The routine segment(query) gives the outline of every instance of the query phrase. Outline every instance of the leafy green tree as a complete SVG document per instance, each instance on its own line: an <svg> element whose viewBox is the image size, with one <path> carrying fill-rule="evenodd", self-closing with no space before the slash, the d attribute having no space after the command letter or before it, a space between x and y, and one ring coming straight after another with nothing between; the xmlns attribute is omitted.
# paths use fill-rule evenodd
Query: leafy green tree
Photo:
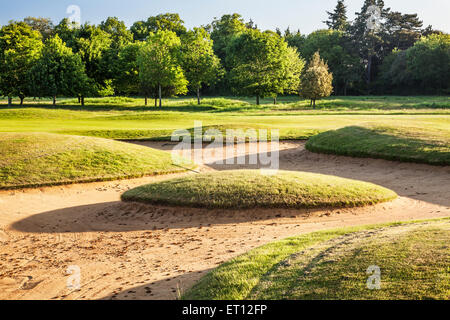
<svg viewBox="0 0 450 320"><path fill-rule="evenodd" d="M329 29L335 30L344 31L348 28L347 8L344 2L344 0L338 0L335 10L333 12L329 12L327 11L329 18L328 20L323 22L328 26Z"/></svg>
<svg viewBox="0 0 450 320"><path fill-rule="evenodd" d="M157 98L159 98L159 106L162 107L162 95L171 95L186 94L188 82L186 79L182 66L180 51L181 51L181 41L174 31L159 31L156 33L151 33L147 39L146 44L140 50L138 56L139 76L141 88L146 97L146 105L148 94L155 96L155 106L157 102Z"/></svg>
<svg viewBox="0 0 450 320"><path fill-rule="evenodd" d="M85 90L88 85L88 79L85 73L85 67L79 55L73 53L71 49L67 47L57 35L46 40L41 56L30 71L29 76L31 89L35 95L41 97L48 96L53 98L53 104L56 105L56 100L57 96L76 96L80 95L84 96L86 94Z"/></svg>
<svg viewBox="0 0 450 320"><path fill-rule="evenodd" d="M133 24L130 29L136 41L145 41L150 34L151 33L155 33L158 31L173 31L179 36L187 32L183 21L178 14L172 13L166 13L164 14L160 14L156 16L152 16L147 19L147 21L139 21Z"/></svg>
<svg viewBox="0 0 450 320"><path fill-rule="evenodd" d="M111 42L110 46L104 50L99 63L99 68L106 82L111 81L114 93L119 93L121 88L116 87L117 81L114 80L122 76L117 73L123 71L119 64L124 61L118 57L122 49L133 42L133 35L127 28L124 22L115 17L109 17L107 20L102 22L99 27L110 36Z"/></svg>
<svg viewBox="0 0 450 320"><path fill-rule="evenodd" d="M300 72L298 70L292 71L287 69L299 67L302 64L298 61L293 61L295 54L292 50L289 50L286 42L277 33L269 31L263 32L253 29L248 29L233 40L228 49L227 58L229 63L232 67L230 74L230 78L233 88L236 93L251 96L256 96L256 102L259 106L261 97L274 97L292 89L293 85L289 81L287 75L291 73L296 74ZM297 54L295 59L300 60Z"/></svg>
<svg viewBox="0 0 450 320"><path fill-rule="evenodd" d="M332 80L333 76L328 70L328 66L320 57L319 52L316 52L313 56L306 69L303 73L301 80L300 93L303 97L311 100L311 105L315 108L316 104L316 100L326 97L330 96L333 90L332 84Z"/></svg>
<svg viewBox="0 0 450 320"><path fill-rule="evenodd" d="M410 90L415 91L416 89L411 72L408 68L407 57L406 52L408 51L395 49L392 53L385 58L380 68L380 74L378 80L378 85L381 92L392 94L401 92L402 93L408 93Z"/></svg>
<svg viewBox="0 0 450 320"><path fill-rule="evenodd" d="M183 68L191 89L195 91L197 95L198 104L201 104L200 91L203 85L210 85L216 82L223 72L219 58L214 54L213 47L213 43L209 35L204 28L195 28L194 30L186 33L182 38L182 50Z"/></svg>
<svg viewBox="0 0 450 320"><path fill-rule="evenodd" d="M29 25L32 29L40 32L42 36L44 41L52 36L54 31L54 27L53 22L48 18L44 18L28 17L24 19L24 22Z"/></svg>
<svg viewBox="0 0 450 320"><path fill-rule="evenodd" d="M227 46L231 43L232 39L247 29L247 27L241 15L235 13L231 15L224 15L219 19L215 19L208 28L210 29L211 33L211 38L214 44L213 47L214 51L223 63L226 70L229 71L230 67L226 64Z"/></svg>
<svg viewBox="0 0 450 320"><path fill-rule="evenodd" d="M315 52L319 51L322 58L328 65L330 70L333 74L333 84L336 94L347 94L347 88L360 79L361 69L360 60L358 56L350 47L350 43L344 32L335 30L318 30L308 35L300 49L303 57L308 60L312 58Z"/></svg>
<svg viewBox="0 0 450 320"><path fill-rule="evenodd" d="M300 33L299 29L296 33L291 33L289 29L289 27L285 32L284 36L285 40L288 44L290 46L297 49L298 52L301 52L302 48L303 48L306 37Z"/></svg>
<svg viewBox="0 0 450 320"><path fill-rule="evenodd" d="M137 60L140 50L144 44L143 42L136 42L127 45L120 49L118 55L117 60L114 61L113 70L114 70L113 85L116 91L120 94L135 94L139 93L139 68Z"/></svg>
<svg viewBox="0 0 450 320"><path fill-rule="evenodd" d="M72 24L68 18L64 18L54 28L53 33L58 35L66 45L74 50L77 50L76 41L78 34L78 26Z"/></svg>
<svg viewBox="0 0 450 320"><path fill-rule="evenodd" d="M33 65L39 57L43 46L40 32L33 30L30 26L23 22L12 22L0 29L0 91L3 95L8 96L8 104L10 105L12 101L12 97L19 96L22 105L25 97L29 92L28 74Z"/></svg>
<svg viewBox="0 0 450 320"><path fill-rule="evenodd" d="M436 33L429 36L421 38L420 41L416 42L413 47L409 48L406 53L407 57L407 69L411 72L413 80L416 81L417 85L422 88L428 88L430 91L434 89L436 93L444 94L443 93L449 94L450 85L450 35L448 34L437 35Z"/></svg>
<svg viewBox="0 0 450 320"><path fill-rule="evenodd" d="M114 90L111 85L113 72L112 68L113 64L104 63L104 59L105 59L112 43L111 35L101 29L100 27L88 24L84 24L77 30L75 44L73 50L74 52L79 54L85 64L88 77L94 81L94 87L95 95L112 95Z"/></svg>
<svg viewBox="0 0 450 320"><path fill-rule="evenodd" d="M117 17L109 17L104 21L100 23L100 29L110 35L111 41L111 48L115 49L119 49L133 42L133 35L127 28L124 22L119 20Z"/></svg>

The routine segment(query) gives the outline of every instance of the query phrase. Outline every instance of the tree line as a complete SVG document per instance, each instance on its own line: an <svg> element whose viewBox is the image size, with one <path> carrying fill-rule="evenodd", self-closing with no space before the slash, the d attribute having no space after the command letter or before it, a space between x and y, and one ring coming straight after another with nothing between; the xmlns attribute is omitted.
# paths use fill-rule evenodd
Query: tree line
<svg viewBox="0 0 450 320"><path fill-rule="evenodd" d="M89 24L75 25L65 18L55 26L49 19L28 17L22 21L12 21L0 29L0 94L9 98L18 97L22 104L25 97L52 97L55 104L57 96L75 96L84 105L84 97L144 94L146 105L148 98L154 98L156 107L163 97L195 93L200 104L202 94L236 94L256 97L257 104L264 97L272 97L275 103L278 95L299 94L311 99L313 106L316 100L333 92L338 95L357 94L425 93L436 94L448 94L450 87L450 36L431 27L424 28L417 14L404 14L387 9L382 0L365 0L354 21L348 21L345 3L339 0L334 11L328 12L327 28L306 35L288 30L261 31L253 21L246 22L238 13L215 18L209 25L187 30L178 14L161 14L135 23L129 28L116 17L111 17L97 25ZM371 28L367 22L371 17L370 8L374 4L381 10L377 28Z"/></svg>

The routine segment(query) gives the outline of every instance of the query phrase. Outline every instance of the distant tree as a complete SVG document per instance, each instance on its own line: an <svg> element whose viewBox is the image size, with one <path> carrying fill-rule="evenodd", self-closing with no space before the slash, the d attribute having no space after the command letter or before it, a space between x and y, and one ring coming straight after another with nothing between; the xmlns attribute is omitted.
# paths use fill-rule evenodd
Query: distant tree
<svg viewBox="0 0 450 320"><path fill-rule="evenodd" d="M433 34L441 35L445 33L443 31L437 30L432 27L432 25L428 25L427 27L423 29L421 33L422 35L422 36L426 37Z"/></svg>
<svg viewBox="0 0 450 320"><path fill-rule="evenodd" d="M11 22L0 29L0 91L3 95L8 96L8 105L10 105L14 96L19 96L21 105L24 99L29 93L28 73L40 55L43 46L41 32L34 30L27 24L23 22Z"/></svg>
<svg viewBox="0 0 450 320"><path fill-rule="evenodd" d="M186 33L182 38L182 52L183 68L190 87L196 92L197 96L198 104L201 104L200 91L203 85L210 85L216 82L223 73L219 58L214 54L213 47L213 43L209 35L204 28L195 28L194 30Z"/></svg>
<svg viewBox="0 0 450 320"><path fill-rule="evenodd" d="M124 22L115 17L109 17L107 20L102 22L99 27L110 36L111 42L109 47L104 49L98 67L103 76L104 76L105 82L112 81L112 86L114 93L118 93L119 89L114 84L114 80L121 76L121 75L116 74L121 71L118 64L120 62L119 55L121 49L133 42L133 35L127 28Z"/></svg>
<svg viewBox="0 0 450 320"><path fill-rule="evenodd" d="M86 88L88 84L88 79L85 73L85 67L79 55L73 53L71 49L67 47L57 35L46 40L41 56L30 71L29 75L31 87L30 90L33 90L34 94L40 97L48 96L53 98L53 104L56 105L56 100L57 96L84 96L86 93Z"/></svg>
<svg viewBox="0 0 450 320"><path fill-rule="evenodd" d="M300 49L303 57L308 60L312 58L315 52L319 51L322 58L328 65L330 70L333 74L333 84L336 94L342 94L346 95L348 87L354 82L360 80L359 74L361 73L360 59L351 47L347 37L344 32L335 30L319 30L311 33L304 41Z"/></svg>
<svg viewBox="0 0 450 320"><path fill-rule="evenodd" d="M448 94L450 89L450 34L444 34L440 35L436 34L429 35L431 36L421 38L421 40L415 43L413 47L409 48L406 53L408 70L411 72L413 80L417 83L419 87L427 88L441 94L445 93Z"/></svg>
<svg viewBox="0 0 450 320"><path fill-rule="evenodd" d="M24 19L24 22L29 25L32 29L40 32L42 36L44 41L52 36L54 31L54 27L53 22L48 18L44 18L28 17Z"/></svg>
<svg viewBox="0 0 450 320"><path fill-rule="evenodd" d="M224 65L226 70L229 71L229 67L227 64L226 53L227 55L227 48L233 38L243 32L247 29L246 25L243 19L239 14L236 13L231 15L224 15L219 19L216 18L209 27L211 30L211 38L214 44L213 46L215 54L218 56Z"/></svg>
<svg viewBox="0 0 450 320"><path fill-rule="evenodd" d="M159 107L162 107L162 94L171 95L186 94L188 82L182 69L180 51L181 47L181 43L180 39L175 32L169 31L159 31L156 33L151 33L147 39L146 43L140 50L138 55L139 77L142 90L146 97L150 94L154 94L156 106L157 98L159 98Z"/></svg>
<svg viewBox="0 0 450 320"><path fill-rule="evenodd" d="M422 30L423 22L419 20L417 14L403 14L399 12L388 12L384 26L383 42L384 41L387 53L396 48L401 50L405 50L414 45L415 42L419 40L422 34Z"/></svg>
<svg viewBox="0 0 450 320"><path fill-rule="evenodd" d="M140 50L144 44L143 42L136 42L127 45L120 49L118 55L117 60L114 61L113 70L114 70L113 85L115 89L118 93L127 94L135 94L139 93L139 68L137 60Z"/></svg>
<svg viewBox="0 0 450 320"><path fill-rule="evenodd" d="M187 31L184 25L184 21L180 17L178 14L172 13L166 13L164 14L160 14L156 16L152 16L147 19L147 21L139 21L133 24L130 29L134 37L134 40L145 41L150 34L151 33L155 33L158 31L174 31L179 37Z"/></svg>
<svg viewBox="0 0 450 320"><path fill-rule="evenodd" d="M286 41L274 32L269 31L261 32L258 30L248 29L233 40L229 47L227 56L228 62L232 67L230 74L230 78L233 88L236 93L251 96L256 96L256 104L260 105L260 98L267 97L272 97L276 98L277 95L292 90L293 84L289 81L297 81L292 77L300 72L297 68L301 66L298 55L295 51L289 50Z"/></svg>
<svg viewBox="0 0 450 320"><path fill-rule="evenodd" d="M306 98L311 100L311 105L315 108L316 104L316 100L326 97L330 96L333 90L332 82L333 78L332 74L328 70L328 66L320 57L319 52L316 52L313 56L306 69L302 74L300 90L300 95Z"/></svg>
<svg viewBox="0 0 450 320"><path fill-rule="evenodd" d="M295 33L291 33L289 29L288 28L285 32L284 37L289 46L296 48L298 52L301 52L302 49L306 38L305 36L301 34L300 30L299 30Z"/></svg>
<svg viewBox="0 0 450 320"><path fill-rule="evenodd" d="M417 87L415 86L411 72L408 68L407 55L407 51L395 49L392 53L385 58L380 68L380 74L378 80L378 86L380 87L380 91L386 93L390 94L397 93L405 93L417 90Z"/></svg>
<svg viewBox="0 0 450 320"><path fill-rule="evenodd" d="M377 66L381 64L383 57L391 51L386 52L386 48L384 45L384 36L386 32L384 28L384 24L391 9L384 7L384 0L365 0L360 12L356 12L356 17L353 23L349 28L349 32L352 40L352 46L358 50L358 54L362 62L365 72L365 76L361 77L365 80L368 89L370 90L371 83L375 76ZM378 16L372 9L375 5L377 8ZM371 21L376 23L367 23Z"/></svg>
<svg viewBox="0 0 450 320"><path fill-rule="evenodd" d="M109 17L104 21L100 23L100 29L109 34L111 38L111 48L115 49L119 49L133 42L133 35L127 28L124 22L119 20L117 17Z"/></svg>
<svg viewBox="0 0 450 320"><path fill-rule="evenodd" d="M57 34L67 46L75 50L77 49L76 44L76 42L78 34L78 26L73 25L68 18L64 18L54 28L54 34Z"/></svg>
<svg viewBox="0 0 450 320"><path fill-rule="evenodd" d="M273 96L275 105L277 102L277 96L285 94L298 94L300 89L301 78L301 74L303 70L305 65L305 61L300 57L296 49L292 47L287 47L287 51L283 54L281 71L279 80L279 84L276 88L275 93Z"/></svg>
<svg viewBox="0 0 450 320"><path fill-rule="evenodd" d="M344 0L338 0L336 7L334 11L335 12L329 12L327 11L329 18L328 20L323 22L328 26L329 29L335 30L344 31L348 28L347 9Z"/></svg>
<svg viewBox="0 0 450 320"><path fill-rule="evenodd" d="M94 81L94 90L96 95L104 96L113 94L114 91L111 85L112 81L113 65L104 62L112 43L112 39L110 34L104 31L98 26L88 24L84 24L77 30L75 44L73 50L74 52L79 54L85 64L88 77Z"/></svg>

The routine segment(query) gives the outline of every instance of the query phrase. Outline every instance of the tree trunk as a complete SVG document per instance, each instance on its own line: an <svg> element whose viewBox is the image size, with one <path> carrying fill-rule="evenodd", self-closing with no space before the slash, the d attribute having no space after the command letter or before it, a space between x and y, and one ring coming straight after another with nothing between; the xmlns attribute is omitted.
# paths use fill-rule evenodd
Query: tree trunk
<svg viewBox="0 0 450 320"><path fill-rule="evenodd" d="M155 107L159 106L158 105L158 99L159 98L155 97Z"/></svg>
<svg viewBox="0 0 450 320"><path fill-rule="evenodd" d="M146 95L145 97L145 106L149 105L148 104L148 99Z"/></svg>
<svg viewBox="0 0 450 320"><path fill-rule="evenodd" d="M18 97L20 98L20 105L23 106L24 97L22 96Z"/></svg>
<svg viewBox="0 0 450 320"><path fill-rule="evenodd" d="M313 99L311 99L310 102L310 107L312 107L313 103Z"/></svg>
<svg viewBox="0 0 450 320"><path fill-rule="evenodd" d="M8 106L12 106L12 97L8 97Z"/></svg>
<svg viewBox="0 0 450 320"><path fill-rule="evenodd" d="M372 70L372 60L373 58L371 54L368 59L367 76L367 83L368 89L367 87L368 93L369 95L370 93L371 76Z"/></svg>
<svg viewBox="0 0 450 320"><path fill-rule="evenodd" d="M201 103L200 91L200 87L198 88L197 89L197 95L198 105L202 104Z"/></svg>
<svg viewBox="0 0 450 320"><path fill-rule="evenodd" d="M78 103L81 104L81 96L78 96Z"/></svg>
<svg viewBox="0 0 450 320"><path fill-rule="evenodd" d="M81 98L81 105L84 106L85 104L85 100L83 95Z"/></svg>
<svg viewBox="0 0 450 320"><path fill-rule="evenodd" d="M161 109L162 105L162 89L160 84L159 87L159 91L158 89L159 93L159 106Z"/></svg>
<svg viewBox="0 0 450 320"><path fill-rule="evenodd" d="M260 103L260 97L258 94L256 97L256 105L258 105L259 107Z"/></svg>
<svg viewBox="0 0 450 320"><path fill-rule="evenodd" d="M277 97L274 97L273 100L274 105L278 104L277 103Z"/></svg>
<svg viewBox="0 0 450 320"><path fill-rule="evenodd" d="M316 99L313 99L313 109L317 108L316 107Z"/></svg>
<svg viewBox="0 0 450 320"><path fill-rule="evenodd" d="M53 106L57 105L56 104L56 96L53 96Z"/></svg>

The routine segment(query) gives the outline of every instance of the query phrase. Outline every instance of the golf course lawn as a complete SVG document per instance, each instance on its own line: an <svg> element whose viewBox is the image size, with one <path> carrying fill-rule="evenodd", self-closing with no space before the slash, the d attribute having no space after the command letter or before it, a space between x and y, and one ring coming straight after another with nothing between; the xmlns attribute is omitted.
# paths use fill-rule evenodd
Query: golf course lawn
<svg viewBox="0 0 450 320"><path fill-rule="evenodd" d="M317 110L310 109L307 101L292 97L280 98L278 105L268 104L269 99L264 100L265 104L259 106L249 103L250 99L207 98L201 106L196 105L194 99L165 99L163 108L147 107L143 106L143 99L127 98L97 98L87 99L84 107L77 105L75 99L61 100L56 107L51 106L47 100L37 103L26 99L24 106L14 105L8 108L5 101L0 102L0 132L45 132L89 136L118 139L170 140L172 133L179 129L193 129L195 121L201 121L204 127L213 127L224 131L229 128L254 129L274 129L279 130L280 139L306 139L319 133L344 127L369 123L381 124L392 127L403 126L450 131L450 99L446 97L334 97L320 101Z"/></svg>
<svg viewBox="0 0 450 320"><path fill-rule="evenodd" d="M147 185L130 190L122 195L122 200L155 204L197 207L234 209L263 208L296 208L351 207L369 205L392 200L397 197L396 193L385 188L364 182L324 175L302 172L279 171L274 175L267 175L258 170L235 170L200 174Z"/></svg>
<svg viewBox="0 0 450 320"><path fill-rule="evenodd" d="M184 167L172 164L172 157L170 153L117 141L98 138L60 135L44 133L1 133L0 138L0 189L8 189L26 187L33 187L71 183L102 181L172 173L184 171L188 168L192 168L194 164L177 158L177 164L181 163Z"/></svg>
<svg viewBox="0 0 450 320"><path fill-rule="evenodd" d="M349 228L311 233L269 244L251 251L222 265L208 274L184 295L184 299L204 300L209 299L227 300L258 299L266 300L285 299L295 300L334 299L446 299L450 296L450 257L448 245L450 241L450 219L402 223ZM379 291L374 280L368 281L377 269L380 273Z"/></svg>
<svg viewBox="0 0 450 320"><path fill-rule="evenodd" d="M0 132L41 132L122 140L153 140L170 141L176 130L185 129L192 131L195 126L202 125L204 132L208 129L218 129L226 136L226 130L267 129L269 139L273 130L278 130L280 140L313 138L308 145L308 150L346 155L369 157L443 165L449 164L450 128L450 97L332 97L319 101L316 109L310 109L308 101L293 97L280 97L277 105L270 99L263 99L262 105L256 106L251 98L204 98L202 105L197 105L195 99L187 98L165 99L162 108L143 105L143 98L129 98L119 97L86 99L86 105L82 107L78 104L76 99L60 99L57 106L52 106L49 100L40 100L26 99L23 107L16 104L8 108L5 99L0 100Z"/></svg>

